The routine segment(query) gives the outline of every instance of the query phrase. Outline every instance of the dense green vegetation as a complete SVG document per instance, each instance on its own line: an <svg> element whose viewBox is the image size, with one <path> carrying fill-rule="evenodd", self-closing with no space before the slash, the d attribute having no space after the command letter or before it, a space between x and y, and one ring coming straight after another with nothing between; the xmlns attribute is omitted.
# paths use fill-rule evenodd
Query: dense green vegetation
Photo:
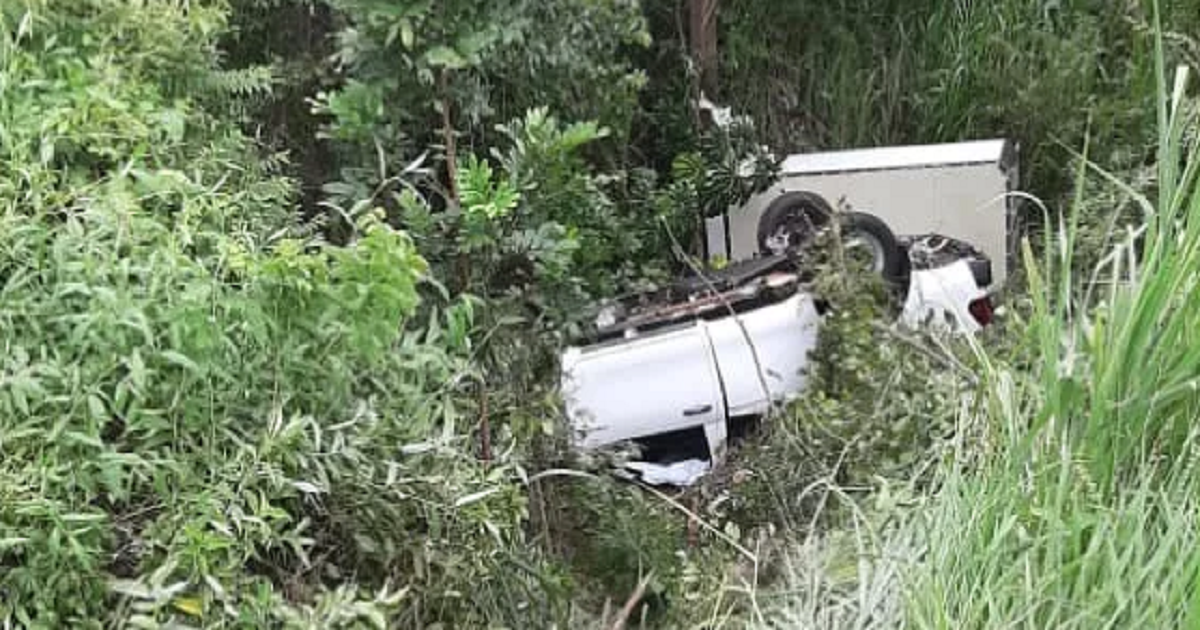
<svg viewBox="0 0 1200 630"><path fill-rule="evenodd" d="M1139 2L727 2L720 11L720 98L757 121L729 133L705 127L690 102L698 86L684 33L686 2L662 0L447 1L389 0L0 0L0 626L7 627L921 627L1180 627L1198 621L1196 408L1200 195L1195 88L1173 69L1198 64L1200 8L1194 1ZM658 282L685 266L700 216L728 207L769 180L773 166L758 145L784 150L1011 135L1024 145L1027 181L1049 211L1030 210L1035 237L1001 325L972 341L894 332L860 279L832 269L822 280L843 307L826 323L811 395L771 422L700 488L669 495L610 478L590 459L568 451L556 396L556 350L579 330L595 300ZM748 151L760 158L752 176L738 171Z"/></svg>
<svg viewBox="0 0 1200 630"><path fill-rule="evenodd" d="M1161 74L1155 195L1148 196L1125 184L1122 188L1142 211L1143 241L1133 233L1121 236L1089 282L1074 276L1073 259L1080 229L1065 221L1058 240L1047 237L1041 261L1026 248L1030 308L1018 337L1021 345L1008 356L979 348L983 385L976 395L982 406L964 410L946 455L934 458L939 491L899 507L895 497L874 514L857 519L852 529L859 546L848 553L838 536L811 537L800 550L791 579L799 596L784 601L776 611L780 623L844 628L864 622L925 628L964 627L1092 628L1097 627L1195 628L1197 621L1196 581L1200 566L1194 520L1197 477L1194 316L1197 221L1200 216L1200 155L1196 141L1197 112L1184 66L1174 74ZM838 581L824 577L848 556L864 559L851 578ZM1090 200L1082 169L1070 216L1081 216ZM1080 302L1078 289L1092 296ZM911 500L911 488L898 493Z"/></svg>

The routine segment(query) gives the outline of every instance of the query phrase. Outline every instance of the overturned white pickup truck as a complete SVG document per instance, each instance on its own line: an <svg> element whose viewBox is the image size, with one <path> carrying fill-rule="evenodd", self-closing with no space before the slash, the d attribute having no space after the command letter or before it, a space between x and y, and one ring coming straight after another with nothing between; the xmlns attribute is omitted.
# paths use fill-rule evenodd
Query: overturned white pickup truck
<svg viewBox="0 0 1200 630"><path fill-rule="evenodd" d="M1004 231L1011 218L1006 207L1000 217L954 218L951 208L957 202L991 198L993 190L983 190L967 200L962 186L948 187L948 173L920 162L936 152L924 147L912 155L863 153L858 158L829 160L839 168L836 183L865 198L876 183L881 201L891 180L907 178L910 189L924 177L933 178L921 202L932 204L940 190L951 196L927 209L927 225L950 228L964 236L986 235L981 251L968 242L930 233L898 239L881 217L861 212L835 213L830 203L813 191L801 190L806 175L797 172L736 220L710 221L709 246L744 258L715 274L694 277L659 292L630 297L601 312L594 337L563 352L561 385L568 418L579 447L592 448L630 440L701 433L711 460L722 459L731 419L763 414L804 391L808 353L815 347L823 309L820 297L811 294L789 253L839 219L845 246L866 249L874 269L905 294L901 321L912 326L939 324L970 332L990 323L993 308L988 290L1004 280L993 276L993 265L998 262L1002 275L1008 270ZM946 168L980 170L978 180L986 178L987 168L995 169L1000 200L1015 183L1015 174L1005 171L1010 147L1004 142L966 146L949 145ZM854 180L841 181L856 161L873 165ZM902 217L910 231L922 224L915 209ZM991 167L967 160L985 156L996 153ZM895 169L921 168L923 173L896 175ZM979 204L967 204L963 212L978 211ZM814 177L832 177L814 170Z"/></svg>
<svg viewBox="0 0 1200 630"><path fill-rule="evenodd" d="M702 431L711 459L722 458L730 419L759 415L804 391L808 353L815 347L824 305L809 292L788 257L780 254L733 265L712 276L683 282L661 293L634 297L601 315L595 338L585 345L568 348L562 356L562 387L567 413L579 445L587 449L619 442L690 431ZM942 259L942 265L910 271L902 319L915 325L933 322L973 331L990 322L992 313L985 259L976 253L975 257ZM950 248L952 242L935 236L920 239L908 249Z"/></svg>

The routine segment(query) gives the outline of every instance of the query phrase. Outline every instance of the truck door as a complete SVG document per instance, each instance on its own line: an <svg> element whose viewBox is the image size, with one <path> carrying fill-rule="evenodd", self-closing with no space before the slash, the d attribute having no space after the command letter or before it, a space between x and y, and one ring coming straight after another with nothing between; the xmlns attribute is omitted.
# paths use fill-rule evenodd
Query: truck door
<svg viewBox="0 0 1200 630"><path fill-rule="evenodd" d="M816 346L820 319L810 295L799 293L782 302L711 322L708 329L724 390L728 412L731 417L766 413L772 404L797 395L804 389L809 354Z"/></svg>
<svg viewBox="0 0 1200 630"><path fill-rule="evenodd" d="M623 339L581 349L572 349L564 354L562 389L568 415L579 442L585 448L689 428L719 429L722 444L724 440L725 406L710 344L703 322L692 322L676 327L642 334L632 339Z"/></svg>

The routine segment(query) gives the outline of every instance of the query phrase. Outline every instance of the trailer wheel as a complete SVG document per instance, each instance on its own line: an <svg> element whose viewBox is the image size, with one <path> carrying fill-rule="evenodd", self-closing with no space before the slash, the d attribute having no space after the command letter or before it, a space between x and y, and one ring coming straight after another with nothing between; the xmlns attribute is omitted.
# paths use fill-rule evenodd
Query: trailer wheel
<svg viewBox="0 0 1200 630"><path fill-rule="evenodd" d="M798 191L783 194L770 204L758 222L758 242L760 255L780 255L793 250L811 241L828 223L835 212L826 200L814 192ZM845 246L864 249L871 254L871 268L891 284L902 287L906 286L910 267L907 253L899 244L894 234L884 221L869 213L847 212L840 215L840 226Z"/></svg>
<svg viewBox="0 0 1200 630"><path fill-rule="evenodd" d="M763 255L780 255L809 241L828 220L833 214L833 209L823 198L814 193L802 191L785 193L773 201L764 212L758 223L757 238L759 252Z"/></svg>
<svg viewBox="0 0 1200 630"><path fill-rule="evenodd" d="M879 218L871 214L856 212L847 212L840 216L840 227L842 234L843 247L850 252L862 251L870 257L871 271L880 275L889 283L904 286L909 267L909 261L906 253L887 224Z"/></svg>

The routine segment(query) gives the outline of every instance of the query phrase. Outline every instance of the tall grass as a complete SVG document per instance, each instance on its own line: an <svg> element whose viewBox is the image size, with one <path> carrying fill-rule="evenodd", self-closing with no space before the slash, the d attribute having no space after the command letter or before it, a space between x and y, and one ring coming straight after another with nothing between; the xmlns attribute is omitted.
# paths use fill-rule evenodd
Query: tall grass
<svg viewBox="0 0 1200 630"><path fill-rule="evenodd" d="M1031 306L1019 358L988 357L982 348L984 406L971 419L985 438L976 443L960 442L954 455L943 460L937 492L904 517L905 524L848 554L859 564L850 579L834 583L812 561L836 552L827 544L798 547L793 589L816 583L828 588L800 590L777 612L780 620L801 618L810 627L1021 628L1191 628L1200 622L1200 430L1195 421L1200 407L1200 197L1197 108L1182 67L1170 81L1160 38L1153 58L1157 77L1155 190L1149 194L1082 160L1082 169L1122 189L1142 209L1141 229L1117 235L1116 244L1089 276L1080 278L1074 262L1078 228L1073 218L1061 219L1048 231L1041 261L1025 248ZM1074 202L1065 217L1078 217L1091 210L1085 171L1077 173ZM860 523L860 539L873 530ZM838 608L845 601L872 603Z"/></svg>
<svg viewBox="0 0 1200 630"><path fill-rule="evenodd" d="M1003 134L1021 141L1024 177L1040 195L1057 198L1071 184L1060 165L1066 156L1061 146L1078 147L1089 133L1096 139L1097 156L1103 164L1134 164L1149 155L1144 143L1154 126L1152 40L1144 3L1113 3L1085 0L1041 1L912 0L905 2L850 0L816 3L745 0L723 9L723 80L727 82L724 99L755 117L776 147L790 152L808 147L828 148L947 141ZM1194 1L1170 2L1167 9L1177 30L1194 32L1197 9ZM1172 38L1181 45L1187 37Z"/></svg>
<svg viewBox="0 0 1200 630"><path fill-rule="evenodd" d="M1144 211L1144 245L1128 237L1104 262L1105 288L1093 293L1096 304L1076 304L1078 279L1071 278L1074 228L1061 224L1053 255L1039 265L1027 254L1033 308L1028 338L1040 361L1029 375L998 366L989 374L992 432L1007 446L983 471L950 473L933 509L923 516L927 555L909 582L909 621L918 628L1006 626L1035 628L1174 627L1196 622L1196 581L1200 574L1200 532L1196 527L1200 479L1197 418L1200 378L1200 289L1195 271L1200 267L1200 188L1197 184L1196 110L1186 90L1185 68L1168 85L1159 47L1157 194L1151 199L1128 187ZM1081 187L1071 215L1078 216L1087 197Z"/></svg>

